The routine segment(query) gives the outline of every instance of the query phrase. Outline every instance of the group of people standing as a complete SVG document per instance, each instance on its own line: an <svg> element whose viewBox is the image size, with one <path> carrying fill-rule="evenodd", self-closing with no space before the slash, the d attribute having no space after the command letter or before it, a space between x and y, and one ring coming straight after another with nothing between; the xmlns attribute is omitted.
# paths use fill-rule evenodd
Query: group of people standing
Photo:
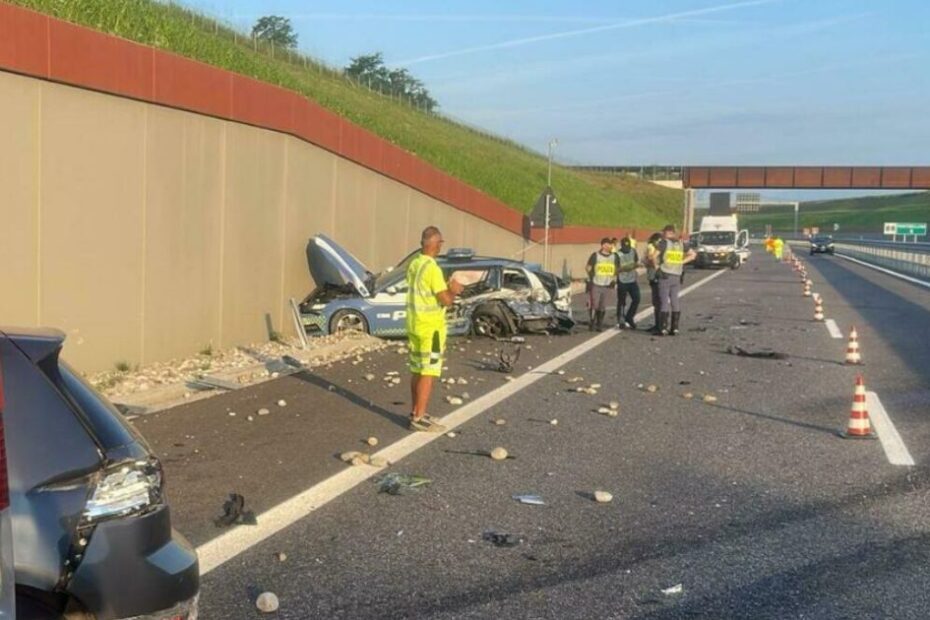
<svg viewBox="0 0 930 620"><path fill-rule="evenodd" d="M589 331L603 331L608 301L613 296L612 291L616 289L616 317L618 329L636 329L635 317L640 303L641 297L638 281L638 268L643 265L652 294L652 302L654 313L654 325L649 329L655 335L675 335L679 333L680 317L679 295L683 276L683 266L697 258L693 250L686 250L673 225L669 224L663 230L652 235L647 242L645 257L640 258L633 239L627 236L619 240L615 238L602 238L600 249L591 255L586 263L589 319Z"/></svg>

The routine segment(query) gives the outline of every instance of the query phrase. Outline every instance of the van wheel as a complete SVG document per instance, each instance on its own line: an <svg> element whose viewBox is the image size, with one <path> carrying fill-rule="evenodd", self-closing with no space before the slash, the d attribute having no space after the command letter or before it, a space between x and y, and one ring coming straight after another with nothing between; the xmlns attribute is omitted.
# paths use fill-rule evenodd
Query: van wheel
<svg viewBox="0 0 930 620"><path fill-rule="evenodd" d="M369 326L364 316L360 313L354 310L348 309L343 309L334 313L330 321L330 334L337 334L349 332L354 332L369 333Z"/></svg>

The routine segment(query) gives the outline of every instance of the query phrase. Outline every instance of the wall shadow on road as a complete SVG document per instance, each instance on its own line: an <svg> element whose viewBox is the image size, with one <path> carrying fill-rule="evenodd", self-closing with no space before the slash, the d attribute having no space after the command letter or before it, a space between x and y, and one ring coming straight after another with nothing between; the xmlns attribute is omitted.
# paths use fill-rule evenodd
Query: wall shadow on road
<svg viewBox="0 0 930 620"><path fill-rule="evenodd" d="M657 535L603 545L599 554L581 562L558 563L552 572L527 580L523 575L515 573L505 579L498 579L477 589L439 594L427 605L422 601L409 608L396 608L388 615L378 617L425 617L473 610L478 606L530 593L544 593L547 589L573 584L577 584L608 575L619 575L650 562L667 560L767 532L780 532L793 525L820 518L834 518L844 528L843 514L849 509L883 505L887 500L930 488L930 467L923 465L901 474L879 488L870 488L867 497L862 489L855 489L836 499L814 501L765 512L754 517L729 523L727 527L687 532L673 528ZM746 614L702 615L701 606L707 602L707 598L693 602L695 607L686 612L682 606L645 611L632 617L653 618L671 618L694 617L721 618L742 617L753 618L774 616ZM850 553L849 561L867 561L869 554L885 558L897 548L893 543L865 547ZM824 559L811 565L811 575L828 573L834 562L842 562L845 556ZM765 591L761 586L756 591L761 598L767 593L772 598L764 603L775 610L783 594L777 590ZM718 596L722 601L731 590L726 590ZM893 559L901 566L900 558Z"/></svg>
<svg viewBox="0 0 930 620"><path fill-rule="evenodd" d="M883 288L853 271L850 265L841 260L820 260L809 263L828 281L830 285L848 304L849 308L861 315L867 323L882 326L882 331L874 330L875 335L886 343L909 369L926 383L930 383L930 349L927 345L930 340L930 310L890 290ZM926 294L926 290L916 285L900 281L904 285L912 287L915 292ZM867 345L863 350L863 359L869 363ZM883 304L875 304L874 299L882 299Z"/></svg>
<svg viewBox="0 0 930 620"><path fill-rule="evenodd" d="M930 564L930 534L926 533L875 543L861 544L851 548L847 553L830 556L802 566L763 577L744 586L727 590L697 599L686 600L676 605L634 616L646 620L670 620L685 617L720 618L745 617L760 618L813 617L806 615L814 612L829 613L831 617L884 617L886 613L893 613L894 601L882 600L862 596L862 583L873 583L876 578L891 576L906 568L922 568Z"/></svg>
<svg viewBox="0 0 930 620"><path fill-rule="evenodd" d="M375 402L337 384L322 378L308 371L303 371L290 376L296 378L325 392L339 396L343 398L353 405L360 408L374 413L407 430L409 422L407 416L398 414L379 406ZM334 389L330 390L331 385Z"/></svg>

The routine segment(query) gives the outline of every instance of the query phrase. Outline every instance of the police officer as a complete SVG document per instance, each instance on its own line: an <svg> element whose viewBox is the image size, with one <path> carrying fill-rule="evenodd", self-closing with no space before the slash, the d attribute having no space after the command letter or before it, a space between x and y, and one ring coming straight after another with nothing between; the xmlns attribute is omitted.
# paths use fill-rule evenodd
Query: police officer
<svg viewBox="0 0 930 620"><path fill-rule="evenodd" d="M635 318L641 299L640 290L637 280L637 268L640 264L637 250L633 246L631 237L624 237L621 241L617 254L618 262L617 285L617 315L618 329L636 329ZM630 298L630 305L624 314L627 294Z"/></svg>
<svg viewBox="0 0 930 620"><path fill-rule="evenodd" d="M674 225L669 224L663 228L663 238L657 246L658 282L660 305L658 326L660 335L670 334L675 335L679 333L680 311L679 295L680 291L684 265L691 262L697 257L693 249L689 249L686 254L682 241L678 238ZM671 320L670 328L668 321L671 313Z"/></svg>
<svg viewBox="0 0 930 620"><path fill-rule="evenodd" d="M603 330L603 322L606 311L607 300L615 283L618 267L618 257L613 251L611 239L606 237L601 240L601 246L599 251L592 253L587 262L586 269L588 276L587 288L589 293L589 331L595 330L599 332Z"/></svg>
<svg viewBox="0 0 930 620"><path fill-rule="evenodd" d="M662 233L656 232L651 235L648 240L646 246L646 253L644 261L646 268L646 275L651 291L651 299L653 314L653 326L649 331L654 334L661 334L661 328L659 320L660 303L658 277L658 244L662 237Z"/></svg>

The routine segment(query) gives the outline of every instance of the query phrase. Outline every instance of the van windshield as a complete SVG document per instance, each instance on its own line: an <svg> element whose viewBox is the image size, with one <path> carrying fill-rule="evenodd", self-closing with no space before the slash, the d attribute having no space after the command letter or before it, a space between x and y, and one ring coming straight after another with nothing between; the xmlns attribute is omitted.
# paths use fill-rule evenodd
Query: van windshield
<svg viewBox="0 0 930 620"><path fill-rule="evenodd" d="M713 231L711 232L704 232L700 233L700 243L708 245L732 245L735 241L735 233L731 231Z"/></svg>

